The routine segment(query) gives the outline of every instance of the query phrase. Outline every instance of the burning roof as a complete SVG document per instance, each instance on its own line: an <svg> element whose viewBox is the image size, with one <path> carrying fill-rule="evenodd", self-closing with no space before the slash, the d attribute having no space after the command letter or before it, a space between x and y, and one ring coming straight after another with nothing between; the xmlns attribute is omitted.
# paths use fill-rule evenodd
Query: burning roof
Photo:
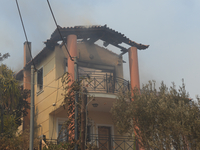
<svg viewBox="0 0 200 150"><path fill-rule="evenodd" d="M77 39L82 39L83 42L87 42L91 44L92 44L98 40L100 39L100 40L104 41L104 45L105 47L109 45L110 44L117 47L121 49L122 53L121 55L126 53L129 50L126 48L118 44L120 44L124 43L132 47L133 46L140 50L143 50L149 47L149 45L147 45L139 44L131 40L124 35L114 30L107 27L106 25L102 26L95 25L93 26L82 26L66 27L68 28L63 27L59 27L59 30L64 39L66 39L68 35L73 34L77 35ZM59 33L57 29L52 33L50 40L48 40L46 44L54 43L62 40Z"/></svg>

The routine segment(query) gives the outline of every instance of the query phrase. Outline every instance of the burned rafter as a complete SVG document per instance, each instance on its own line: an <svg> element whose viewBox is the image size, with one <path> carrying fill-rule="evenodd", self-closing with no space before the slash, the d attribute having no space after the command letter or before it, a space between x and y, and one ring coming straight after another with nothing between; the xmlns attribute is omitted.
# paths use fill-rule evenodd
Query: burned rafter
<svg viewBox="0 0 200 150"><path fill-rule="evenodd" d="M120 49L121 49L121 50L124 55L127 51L128 53L128 49L124 47L114 43L109 43L116 47Z"/></svg>
<svg viewBox="0 0 200 150"><path fill-rule="evenodd" d="M104 41L103 44L106 48L109 44L108 42Z"/></svg>
<svg viewBox="0 0 200 150"><path fill-rule="evenodd" d="M90 39L86 41L86 42L90 44L94 44L95 42L99 40L99 37L91 37Z"/></svg>
<svg viewBox="0 0 200 150"><path fill-rule="evenodd" d="M83 42L87 42L87 39L89 38L85 37L80 41Z"/></svg>
<svg viewBox="0 0 200 150"><path fill-rule="evenodd" d="M128 50L125 48L119 45L119 44L123 43L128 45L132 47L133 46L140 50L143 50L148 48L150 46L148 45L139 44L131 40L122 34L116 31L109 28L105 25L106 26L79 26L63 28L60 27L59 29L63 37L67 38L68 35L73 34L77 36L77 39L84 39L81 41L85 41L91 44L92 44L98 40L99 39L105 42L104 45L106 46L109 44L111 44L121 49L121 50L123 54L127 52ZM61 40L61 38L59 34L57 29L52 33L50 41L51 40L56 42Z"/></svg>
<svg viewBox="0 0 200 150"><path fill-rule="evenodd" d="M57 44L58 46L58 43L54 41L50 40L48 40L45 42L44 43L48 49L49 48L51 50L53 50L54 49Z"/></svg>

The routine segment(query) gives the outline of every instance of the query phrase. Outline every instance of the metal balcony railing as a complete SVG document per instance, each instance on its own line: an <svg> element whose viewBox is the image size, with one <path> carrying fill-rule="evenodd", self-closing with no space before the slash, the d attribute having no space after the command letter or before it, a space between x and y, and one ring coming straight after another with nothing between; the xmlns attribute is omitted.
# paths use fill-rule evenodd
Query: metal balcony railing
<svg viewBox="0 0 200 150"><path fill-rule="evenodd" d="M134 142L133 138L127 136L111 135L107 136L109 135L107 135L94 134L89 136L89 140L87 140L87 143L100 150L133 150L135 145L135 140Z"/></svg>
<svg viewBox="0 0 200 150"><path fill-rule="evenodd" d="M135 140L134 142L133 138L127 136L111 135L107 136L109 135L92 134L88 136L87 141L87 146L88 146L92 147L93 149L104 150L135 150ZM56 140L53 140L55 139L49 140L47 138L46 143L47 145L52 144L58 144L60 143ZM66 142L68 141L64 141L62 142ZM88 150L89 147L87 147Z"/></svg>
<svg viewBox="0 0 200 150"><path fill-rule="evenodd" d="M113 93L115 94L119 92L125 92L129 90L129 81L126 80L122 78L117 77L113 77L113 76L106 73L99 74L95 73L96 74L90 74L86 72L79 74L79 79L83 79L82 82L83 86L85 86L89 92L106 93Z"/></svg>

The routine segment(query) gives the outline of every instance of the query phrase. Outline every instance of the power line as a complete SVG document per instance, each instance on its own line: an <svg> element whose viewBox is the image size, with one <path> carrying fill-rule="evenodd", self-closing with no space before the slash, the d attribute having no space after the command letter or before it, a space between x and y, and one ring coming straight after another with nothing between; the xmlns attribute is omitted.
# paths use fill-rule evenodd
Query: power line
<svg viewBox="0 0 200 150"><path fill-rule="evenodd" d="M28 43L28 39L25 28L22 17L19 6L18 1L16 0L16 3L18 10L21 22L23 29L26 40L27 43ZM29 52L34 66L35 72L37 70L35 66L35 64L33 60L32 54L30 49L30 45L29 44L26 45L28 45Z"/></svg>
<svg viewBox="0 0 200 150"><path fill-rule="evenodd" d="M47 0L48 5L50 10L55 23L58 31L62 40L64 44L68 54L72 62L73 61L74 61L71 56L66 45L66 43L63 38L62 36L59 28L56 20L51 7L49 1L50 0Z"/></svg>
<svg viewBox="0 0 200 150"><path fill-rule="evenodd" d="M18 82L31 84L31 82L26 82L19 80L14 79L16 78L11 78L13 79L3 77L3 79L10 80L8 81L13 81L14 80ZM57 89L61 89L63 87L55 87L42 84L34 83L34 85L42 85L44 87L54 88Z"/></svg>
<svg viewBox="0 0 200 150"><path fill-rule="evenodd" d="M63 87L64 86L59 87L59 82L57 87L45 85L43 84L34 83L34 85L40 85L44 87L53 88L59 90L64 90L62 89ZM3 77L3 79L10 80L10 81L14 80L22 83L26 83L31 84L31 82L26 82L19 80L14 79L16 78L11 78L13 79ZM89 94L82 92L77 92L80 94L84 94L91 95ZM56 102L54 103L57 103L57 99Z"/></svg>

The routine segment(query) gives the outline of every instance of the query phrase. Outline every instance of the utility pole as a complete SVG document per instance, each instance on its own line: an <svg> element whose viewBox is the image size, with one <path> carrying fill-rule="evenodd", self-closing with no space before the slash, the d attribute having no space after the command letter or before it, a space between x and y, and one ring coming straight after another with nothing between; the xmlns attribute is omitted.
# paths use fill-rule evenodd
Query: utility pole
<svg viewBox="0 0 200 150"><path fill-rule="evenodd" d="M75 141L79 140L78 139L78 106L77 108L78 100L78 91L75 91ZM77 57L74 57L74 71L75 79L74 77L76 84L78 81L78 68L77 61ZM78 147L76 142L75 145L75 150L78 150Z"/></svg>
<svg viewBox="0 0 200 150"><path fill-rule="evenodd" d="M87 109L86 111L87 97L87 90L84 86L83 91L82 98L81 113L81 150L85 150L86 145L84 144L86 144L85 141L86 139L84 138L88 138L86 136L87 133L86 132L86 120L87 122L86 117L86 113Z"/></svg>
<svg viewBox="0 0 200 150"><path fill-rule="evenodd" d="M30 137L29 150L33 150L34 133L34 108L35 110L34 101L34 67L35 66L31 65L31 111L30 126Z"/></svg>

